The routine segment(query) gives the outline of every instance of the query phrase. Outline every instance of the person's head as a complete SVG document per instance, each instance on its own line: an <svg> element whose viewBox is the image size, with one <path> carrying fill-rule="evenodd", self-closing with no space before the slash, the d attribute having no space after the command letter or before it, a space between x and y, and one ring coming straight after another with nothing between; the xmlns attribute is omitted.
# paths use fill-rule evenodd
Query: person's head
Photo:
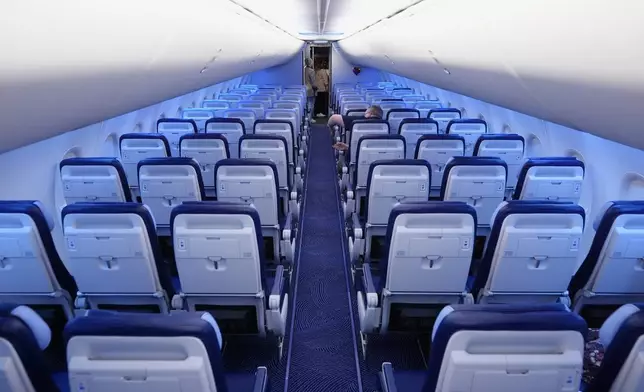
<svg viewBox="0 0 644 392"><path fill-rule="evenodd" d="M305 59L305 66L307 67L311 67L309 68L313 67L313 60L311 58L307 57Z"/></svg>
<svg viewBox="0 0 644 392"><path fill-rule="evenodd" d="M365 114L365 118L377 118L382 119L383 115L383 111L381 107L378 105L372 105L366 110Z"/></svg>

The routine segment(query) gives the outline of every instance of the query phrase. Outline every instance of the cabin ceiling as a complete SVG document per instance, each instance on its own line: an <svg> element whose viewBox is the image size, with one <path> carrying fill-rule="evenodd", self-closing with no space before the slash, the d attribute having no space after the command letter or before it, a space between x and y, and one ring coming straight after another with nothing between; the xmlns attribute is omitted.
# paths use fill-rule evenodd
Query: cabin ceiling
<svg viewBox="0 0 644 392"><path fill-rule="evenodd" d="M377 68L642 149L643 145L641 113L644 106L644 2L629 0L447 0L186 0L180 3L168 0L109 1L68 0L64 1L22 0L0 5L0 153L110 118L238 76L289 61L302 48L302 39L337 39L339 47L354 64Z"/></svg>

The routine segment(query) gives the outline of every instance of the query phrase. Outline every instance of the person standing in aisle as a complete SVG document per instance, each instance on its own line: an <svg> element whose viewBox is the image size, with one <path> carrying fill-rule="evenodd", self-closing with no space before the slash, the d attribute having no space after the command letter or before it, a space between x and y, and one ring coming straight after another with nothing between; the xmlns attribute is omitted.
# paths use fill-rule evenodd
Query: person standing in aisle
<svg viewBox="0 0 644 392"><path fill-rule="evenodd" d="M317 117L323 117L327 116L328 108L329 87L330 77L328 66L325 60L321 60L320 63L320 68L316 70L316 85L318 89L317 92L315 104L315 113L317 113Z"/></svg>
<svg viewBox="0 0 644 392"><path fill-rule="evenodd" d="M304 72L306 90L307 96L307 119L312 123L312 116L314 108L316 93L317 89L315 77L315 72L313 68L313 60L307 56L305 59L305 74Z"/></svg>

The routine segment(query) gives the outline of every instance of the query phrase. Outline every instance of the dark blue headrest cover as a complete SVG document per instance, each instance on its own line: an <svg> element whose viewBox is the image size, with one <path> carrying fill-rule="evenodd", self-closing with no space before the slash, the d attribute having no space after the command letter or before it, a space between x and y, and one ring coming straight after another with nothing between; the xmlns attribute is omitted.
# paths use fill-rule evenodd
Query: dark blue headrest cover
<svg viewBox="0 0 644 392"><path fill-rule="evenodd" d="M207 134L208 130L208 125L212 123L228 123L237 124L241 126L242 132L244 135L248 131L246 131L244 123L241 119L237 118L229 118L215 117L208 119L205 123L205 131Z"/></svg>
<svg viewBox="0 0 644 392"><path fill-rule="evenodd" d="M579 290L583 289L590 279L599 261L599 257L616 219L622 215L635 215L644 214L644 201L614 201L604 213L598 226L589 251L581 266L578 269L571 281L568 288L571 298L574 298L576 294Z"/></svg>
<svg viewBox="0 0 644 392"><path fill-rule="evenodd" d="M460 156L455 156L446 163L442 180L440 198L444 199L451 169L457 166L501 166L505 168L506 176L508 171L507 164L504 160L496 157L482 157Z"/></svg>
<svg viewBox="0 0 644 392"><path fill-rule="evenodd" d="M225 148L227 158L230 157L229 144L227 139L224 135L216 133L212 133L208 134L204 133L196 133L194 134L186 134L181 136L179 142L180 152L181 150L181 142L184 140L219 140L223 141Z"/></svg>
<svg viewBox="0 0 644 392"><path fill-rule="evenodd" d="M145 226L155 261L161 285L171 299L174 294L174 290L169 270L161 252L158 239L154 220L149 209L142 204L133 202L129 203L101 202L80 202L64 206L61 214L63 223L66 216L70 214L135 214L141 218Z"/></svg>
<svg viewBox="0 0 644 392"><path fill-rule="evenodd" d="M534 304L486 305L476 304L474 305L449 305L455 310L444 318L437 328L432 344L428 366L427 376L422 392L434 392L436 388L444 355L450 338L459 331L577 331L585 338L587 331L587 324L580 316L571 312L563 304Z"/></svg>
<svg viewBox="0 0 644 392"><path fill-rule="evenodd" d="M61 161L59 167L61 171L64 166L113 166L117 172L125 197L125 201L129 202L132 201L132 197L125 172L120 162L117 158L107 157L94 157L92 158L78 157L68 158Z"/></svg>
<svg viewBox="0 0 644 392"><path fill-rule="evenodd" d="M585 166L584 162L579 160L574 157L540 157L538 158L529 158L524 164L519 174L516 187L514 192L512 198L516 200L520 197L529 169L533 167L543 167L547 166L556 167L581 167L585 174Z"/></svg>
<svg viewBox="0 0 644 392"><path fill-rule="evenodd" d="M575 214L580 215L585 223L585 210L579 205L569 202L555 202L536 200L525 201L509 201L496 213L488 240L472 289L472 294L476 297L478 293L485 285L488 279L497 244L499 240L504 220L511 215L516 214Z"/></svg>
<svg viewBox="0 0 644 392"><path fill-rule="evenodd" d="M101 311L90 311L87 316L75 318L67 324L64 331L66 346L72 338L80 336L166 337L193 337L201 341L208 355L217 389L228 392L221 354L221 349L216 333L211 324L201 318L201 313L182 312L169 314L147 314Z"/></svg>
<svg viewBox="0 0 644 392"><path fill-rule="evenodd" d="M462 116L461 112L459 109L453 108L432 108L434 109L430 109L428 113L427 118L431 118L431 115L435 113L458 113L460 118Z"/></svg>
<svg viewBox="0 0 644 392"><path fill-rule="evenodd" d="M474 148L473 155L478 157L480 147L484 141L501 140L514 140L522 142L525 149L525 141L522 135L514 134L482 134L477 140Z"/></svg>
<svg viewBox="0 0 644 392"><path fill-rule="evenodd" d="M428 140L458 140L462 142L463 148L463 154L465 150L465 141L464 137L459 135L437 134L428 134L421 136L418 140L416 144L415 152L414 156L418 159L418 155L420 151L420 147L423 141Z"/></svg>
<svg viewBox="0 0 644 392"><path fill-rule="evenodd" d="M137 165L137 173L139 173L142 166L164 166L168 165L175 166L191 166L195 171L200 192L202 201L206 199L205 189L204 186L201 169L197 161L192 158L182 157L164 157L162 158L147 158L140 161Z"/></svg>
<svg viewBox="0 0 644 392"><path fill-rule="evenodd" d="M156 128L158 133L158 131L159 125L163 123L187 123L192 125L193 130L194 134L198 132L198 128L196 123L194 120L190 119L168 118L164 118L166 119L161 119L157 120L157 123Z"/></svg>
<svg viewBox="0 0 644 392"><path fill-rule="evenodd" d="M465 118L467 119L457 119L451 120L448 124L446 128L446 133L449 134L453 125L458 124L481 124L485 126L485 132L487 132L488 127L486 121L479 119Z"/></svg>
<svg viewBox="0 0 644 392"><path fill-rule="evenodd" d="M39 206L40 202L33 200L14 200L8 201L4 200L0 200L0 214L24 214L28 216L33 220L54 273L56 279L62 288L75 298L78 291L77 285L75 281L60 258L51 233L50 226L47 219Z"/></svg>
<svg viewBox="0 0 644 392"><path fill-rule="evenodd" d="M151 140L155 139L162 140L166 151L166 156L171 156L171 152L170 145L167 139L163 134L155 133L129 133L119 136L119 147L120 149L123 139L146 139Z"/></svg>
<svg viewBox="0 0 644 392"><path fill-rule="evenodd" d="M44 354L40 348L37 340L30 328L20 318L9 315L11 310L7 309L0 317L0 338L4 339L9 342L16 352L22 363L35 391L38 392L56 392L61 391L54 382ZM11 308L17 307L12 305Z"/></svg>

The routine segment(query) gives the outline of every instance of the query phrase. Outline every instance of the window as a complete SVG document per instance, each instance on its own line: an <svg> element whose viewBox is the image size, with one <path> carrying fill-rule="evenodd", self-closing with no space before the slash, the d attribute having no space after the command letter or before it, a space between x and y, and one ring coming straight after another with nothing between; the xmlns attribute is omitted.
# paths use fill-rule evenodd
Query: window
<svg viewBox="0 0 644 392"><path fill-rule="evenodd" d="M644 176L638 173L627 173L624 177L621 182L619 200L644 200Z"/></svg>
<svg viewBox="0 0 644 392"><path fill-rule="evenodd" d="M526 158L533 157L538 157L542 156L543 152L543 146L541 140L534 134L530 134L526 139Z"/></svg>
<svg viewBox="0 0 644 392"><path fill-rule="evenodd" d="M101 156L110 157L119 157L119 139L116 133L110 133L106 138L101 148Z"/></svg>

